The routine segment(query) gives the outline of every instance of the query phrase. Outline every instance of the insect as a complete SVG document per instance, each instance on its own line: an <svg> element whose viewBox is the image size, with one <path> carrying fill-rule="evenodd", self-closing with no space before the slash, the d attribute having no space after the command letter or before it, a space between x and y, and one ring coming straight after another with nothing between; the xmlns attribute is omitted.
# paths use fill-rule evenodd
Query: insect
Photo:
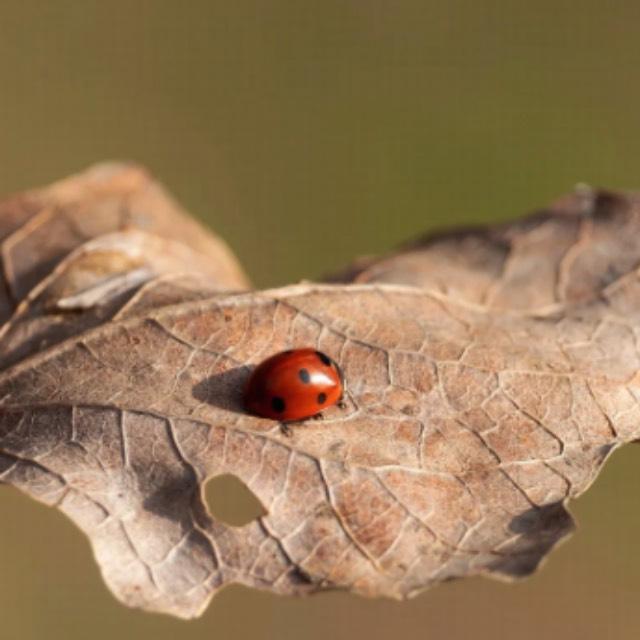
<svg viewBox="0 0 640 640"><path fill-rule="evenodd" d="M323 353L311 348L302 348L278 353L261 362L249 378L244 394L245 408L251 413L259 416L281 421L285 434L289 431L284 423L316 416L324 409L341 402L344 389L344 383L342 373L336 363Z"/></svg>

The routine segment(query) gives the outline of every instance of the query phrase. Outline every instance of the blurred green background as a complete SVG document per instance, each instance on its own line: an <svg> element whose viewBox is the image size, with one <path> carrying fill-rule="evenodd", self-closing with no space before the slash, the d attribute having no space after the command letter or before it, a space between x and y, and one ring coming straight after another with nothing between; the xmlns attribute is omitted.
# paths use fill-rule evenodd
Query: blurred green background
<svg viewBox="0 0 640 640"><path fill-rule="evenodd" d="M0 191L6 193L46 183L104 159L133 159L149 166L192 212L213 226L232 245L258 287L282 284L330 271L357 255L380 252L409 237L437 226L508 219L545 203L581 182L611 187L640 187L640 4L633 2L368 0L244 1L29 1L0 3ZM444 585L407 603L366 600L342 594L327 594L304 600L287 599L233 587L220 594L203 617L191 624L129 610L117 604L103 586L86 541L60 514L36 504L8 488L0 488L0 638L19 638L287 639L420 637L439 639L640 638L640 560L636 542L640 534L638 452L629 447L616 455L595 486L573 509L582 526L574 538L555 552L539 574L515 587L477 578ZM233 511L235 496L217 495Z"/></svg>

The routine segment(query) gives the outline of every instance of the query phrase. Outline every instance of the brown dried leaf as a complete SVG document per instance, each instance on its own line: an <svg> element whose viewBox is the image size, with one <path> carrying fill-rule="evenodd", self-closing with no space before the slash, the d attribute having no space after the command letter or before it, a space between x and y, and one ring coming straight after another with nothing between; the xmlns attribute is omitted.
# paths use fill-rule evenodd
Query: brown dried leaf
<svg viewBox="0 0 640 640"><path fill-rule="evenodd" d="M113 224L56 254L58 266L30 289L5 325L0 350L0 479L65 512L90 538L107 584L125 604L188 618L199 614L219 587L234 582L294 595L334 587L365 594L406 598L441 580L483 573L505 577L526 576L573 526L564 504L588 488L612 449L640 437L637 331L640 306L637 266L640 250L632 241L640 224L638 198L582 190L538 215L513 224L431 238L388 257L350 269L356 284L308 284L261 292L229 293L220 289L242 287L242 277L212 279L211 273L239 273L232 258L214 242L207 262L202 238L172 233L169 215L157 226L175 239L168 256L149 233L116 231ZM323 420L297 425L288 439L274 422L244 414L240 392L251 367L273 352L302 345L316 345L341 364L348 386L346 407L327 410ZM267 514L242 528L215 521L203 505L202 484L209 478L226 472L239 477L263 503ZM98 195L85 205L83 179L78 177L68 201L98 219L105 206ZM70 191L67 181L48 190L54 199Z"/></svg>
<svg viewBox="0 0 640 640"><path fill-rule="evenodd" d="M0 205L0 237L2 256L4 294L0 296L1 319L5 320L13 309L60 261L89 240L110 233L137 230L155 235L154 242L160 250L162 240L168 241L167 252L171 253L178 242L183 244L182 251L189 249L195 264L186 259L183 266L202 271L222 287L233 289L247 288L247 280L237 262L224 243L205 230L182 210L142 168L130 165L114 164L100 164L83 173L66 179L44 188L12 197Z"/></svg>

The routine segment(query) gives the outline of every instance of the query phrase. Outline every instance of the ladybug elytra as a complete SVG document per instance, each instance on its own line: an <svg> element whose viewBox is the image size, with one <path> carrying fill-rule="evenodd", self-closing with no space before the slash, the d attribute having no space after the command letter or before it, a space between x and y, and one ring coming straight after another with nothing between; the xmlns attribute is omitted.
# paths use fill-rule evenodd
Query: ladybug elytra
<svg viewBox="0 0 640 640"><path fill-rule="evenodd" d="M244 399L245 408L254 415L284 422L300 420L314 416L327 408L340 402L343 394L343 379L342 374L336 363L323 353L311 348L301 348L278 353L261 362L251 375L245 388Z"/></svg>

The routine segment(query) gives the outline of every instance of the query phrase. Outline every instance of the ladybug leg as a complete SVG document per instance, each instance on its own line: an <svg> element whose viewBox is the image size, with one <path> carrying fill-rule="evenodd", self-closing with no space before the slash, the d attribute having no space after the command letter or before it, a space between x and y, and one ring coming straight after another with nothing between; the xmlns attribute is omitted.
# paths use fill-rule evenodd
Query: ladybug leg
<svg viewBox="0 0 640 640"><path fill-rule="evenodd" d="M287 437L291 437L292 435L292 431L288 424L285 422L280 422L280 429L282 434Z"/></svg>
<svg viewBox="0 0 640 640"><path fill-rule="evenodd" d="M323 417L322 413L318 413L312 416L313 421L314 420L322 420L323 418Z"/></svg>
<svg viewBox="0 0 640 640"><path fill-rule="evenodd" d="M346 398L348 397L352 405L357 408L357 405L348 389L345 387L343 394L340 398L336 405L339 409L343 410L347 409L348 405L347 406Z"/></svg>

